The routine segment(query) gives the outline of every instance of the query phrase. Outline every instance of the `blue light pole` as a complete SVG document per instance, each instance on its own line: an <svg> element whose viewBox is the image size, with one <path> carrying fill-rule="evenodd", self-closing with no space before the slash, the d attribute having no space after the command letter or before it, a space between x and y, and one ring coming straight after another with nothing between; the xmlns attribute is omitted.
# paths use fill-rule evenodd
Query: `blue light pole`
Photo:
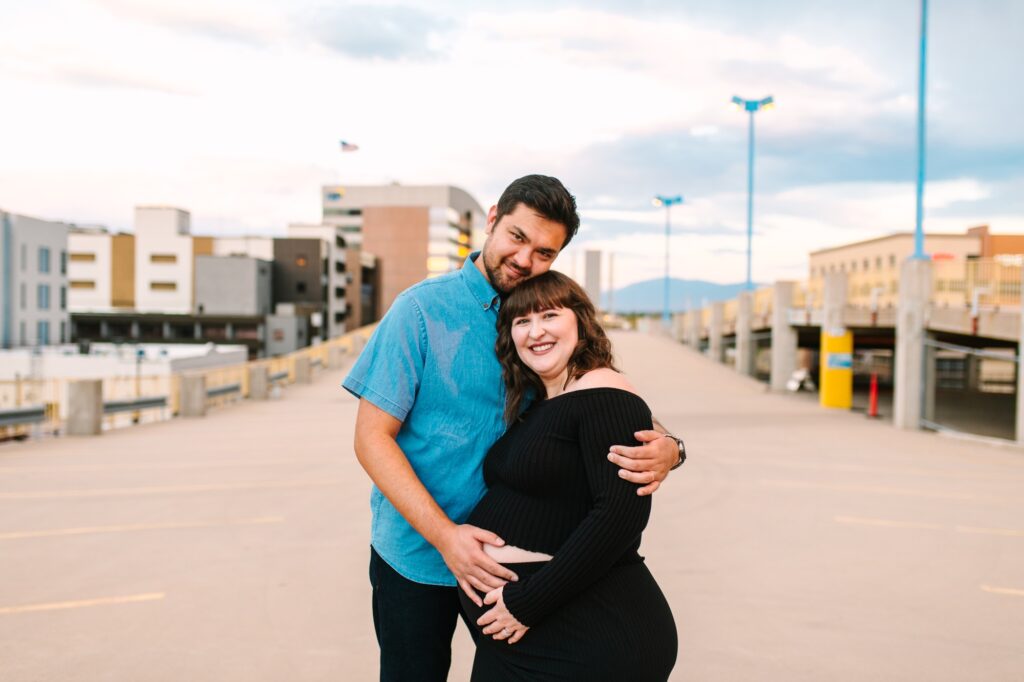
<svg viewBox="0 0 1024 682"><path fill-rule="evenodd" d="M665 215L665 249L663 306L662 321L664 327L668 328L670 324L670 277L669 242L671 229L670 226L670 212L671 206L683 203L683 197L678 195L670 197L660 195L656 195L653 200L653 204L658 207L664 206L666 210Z"/></svg>
<svg viewBox="0 0 1024 682"><path fill-rule="evenodd" d="M747 252L746 275L746 290L751 291L753 287L752 280L752 245L753 185L754 145L754 115L758 110L771 108L775 105L772 95L759 100L747 100L734 95L731 102L739 109L749 113L748 160L748 195L747 218Z"/></svg>
<svg viewBox="0 0 1024 682"><path fill-rule="evenodd" d="M914 238L914 253L911 259L922 260L927 260L928 256L924 253L923 216L923 196L925 176L925 107L926 85L926 58L927 18L928 0L921 0L921 16L918 97L917 137L918 157L918 168L916 190L916 218Z"/></svg>

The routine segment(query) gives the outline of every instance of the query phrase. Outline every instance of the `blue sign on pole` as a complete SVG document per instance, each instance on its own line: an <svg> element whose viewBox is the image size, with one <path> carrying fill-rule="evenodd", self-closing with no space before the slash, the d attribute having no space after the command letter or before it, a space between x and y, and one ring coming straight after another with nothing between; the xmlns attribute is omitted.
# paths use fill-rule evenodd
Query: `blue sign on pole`
<svg viewBox="0 0 1024 682"><path fill-rule="evenodd" d="M852 369L852 353L830 353L828 356L827 365L829 369Z"/></svg>

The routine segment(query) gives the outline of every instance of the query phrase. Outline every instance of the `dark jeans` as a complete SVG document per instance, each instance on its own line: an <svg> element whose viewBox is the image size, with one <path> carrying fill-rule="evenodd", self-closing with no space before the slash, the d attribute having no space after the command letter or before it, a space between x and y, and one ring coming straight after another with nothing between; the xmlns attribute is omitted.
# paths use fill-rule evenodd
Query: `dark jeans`
<svg viewBox="0 0 1024 682"><path fill-rule="evenodd" d="M373 591L372 607L375 630L380 650L380 682L445 682L450 667L451 655L451 642L458 618L462 614L457 588L427 585L414 582L402 576L384 561L371 546L369 574ZM477 629L466 625L475 639Z"/></svg>

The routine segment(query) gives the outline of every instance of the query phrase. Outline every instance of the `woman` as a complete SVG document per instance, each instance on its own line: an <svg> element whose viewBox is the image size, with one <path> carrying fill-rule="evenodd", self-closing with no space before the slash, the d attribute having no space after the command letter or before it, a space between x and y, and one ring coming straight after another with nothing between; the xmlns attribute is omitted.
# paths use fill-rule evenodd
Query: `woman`
<svg viewBox="0 0 1024 682"><path fill-rule="evenodd" d="M479 682L510 680L665 681L675 663L677 643L674 621L665 598L637 552L650 512L651 498L636 495L637 486L619 478L617 468L606 459L611 444L632 442L635 431L652 428L651 412L612 363L611 344L598 323L593 305L578 284L553 270L517 286L499 309L497 350L507 387L506 420L511 427L489 452L483 466L488 492L469 517L468 523L497 533L507 544L499 548L485 546L489 554L519 575L519 580L487 593L481 608L460 593L464 610L482 628L471 678Z"/></svg>

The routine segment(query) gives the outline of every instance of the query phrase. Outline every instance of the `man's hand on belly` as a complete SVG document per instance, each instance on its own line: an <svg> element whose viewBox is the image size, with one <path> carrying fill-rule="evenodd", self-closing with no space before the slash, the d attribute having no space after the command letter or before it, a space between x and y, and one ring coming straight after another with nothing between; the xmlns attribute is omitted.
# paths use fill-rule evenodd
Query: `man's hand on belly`
<svg viewBox="0 0 1024 682"><path fill-rule="evenodd" d="M434 545L442 555L446 564L456 578L460 587L477 606L481 606L482 602L476 591L486 593L504 585L506 582L518 580L516 575L490 557L483 549L484 543L500 547L504 545L504 541L492 532L467 524L457 525L453 524L444 533L440 541Z"/></svg>

